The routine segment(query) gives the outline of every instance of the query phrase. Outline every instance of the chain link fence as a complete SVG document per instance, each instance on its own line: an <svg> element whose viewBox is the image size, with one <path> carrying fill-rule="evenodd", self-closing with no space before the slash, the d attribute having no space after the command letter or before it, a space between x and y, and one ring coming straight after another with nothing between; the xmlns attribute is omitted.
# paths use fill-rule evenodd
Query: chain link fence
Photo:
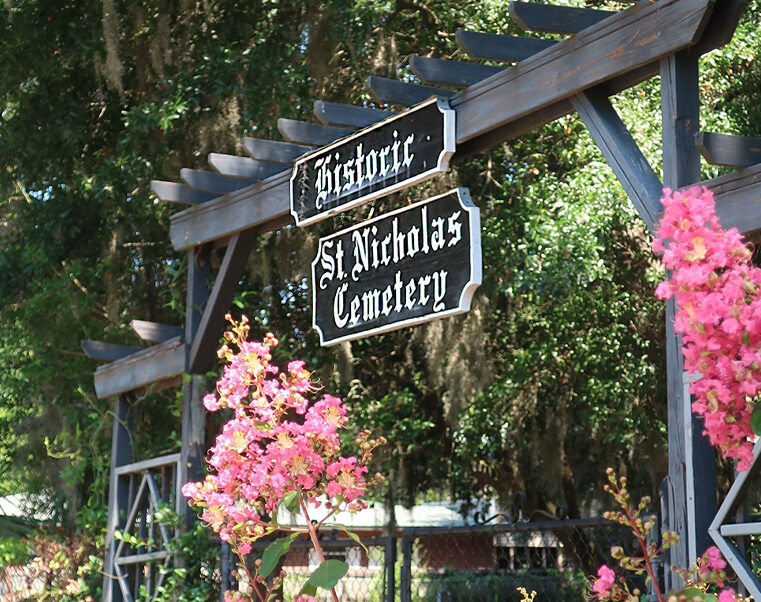
<svg viewBox="0 0 761 602"><path fill-rule="evenodd" d="M622 546L627 553L639 553L630 530L600 518L511 523L444 528L440 527L402 528L397 537L362 538L362 547L352 540L326 537L322 542L326 558L340 559L349 565L349 571L338 585L338 597L343 602L509 602L521 600L518 586L537 593L536 602L583 602L589 585L589 575L594 576L601 564L616 565L609 555L611 546ZM283 591L285 601L293 599L319 562L308 540L296 540L282 561L286 574ZM262 541L251 554L252 561L263 553L268 543ZM319 599L329 601L328 594ZM644 581L638 585L644 590Z"/></svg>

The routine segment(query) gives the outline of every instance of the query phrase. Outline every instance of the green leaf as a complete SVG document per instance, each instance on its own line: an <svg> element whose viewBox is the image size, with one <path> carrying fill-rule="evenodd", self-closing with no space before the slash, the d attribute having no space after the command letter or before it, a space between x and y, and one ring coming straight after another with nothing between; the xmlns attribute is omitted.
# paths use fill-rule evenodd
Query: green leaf
<svg viewBox="0 0 761 602"><path fill-rule="evenodd" d="M366 546L362 542L357 534L349 530L346 526L339 524L332 525L341 530L350 538L363 548L365 552L369 555L369 552Z"/></svg>
<svg viewBox="0 0 761 602"><path fill-rule="evenodd" d="M335 586L338 582L348 571L349 565L345 562L335 559L328 559L321 564L309 577L308 582L316 587L329 590Z"/></svg>
<svg viewBox="0 0 761 602"><path fill-rule="evenodd" d="M704 600L707 602L717 602L717 597L712 594L704 592L694 587L691 587L684 590L681 594L685 596L688 600L692 600L696 598L700 600Z"/></svg>
<svg viewBox="0 0 761 602"><path fill-rule="evenodd" d="M265 550L262 556L262 562L258 572L259 575L266 578L276 567L280 558L287 553L292 541L299 535L295 533L284 538L280 538L272 542Z"/></svg>
<svg viewBox="0 0 761 602"><path fill-rule="evenodd" d="M299 497L300 493L297 491L291 491L284 496L283 501L285 505L287 510L293 514L297 514L300 509L300 504Z"/></svg>
<svg viewBox="0 0 761 602"><path fill-rule="evenodd" d="M317 596L317 586L312 585L308 580L303 586L299 592L299 595L310 596Z"/></svg>
<svg viewBox="0 0 761 602"><path fill-rule="evenodd" d="M754 408L751 415L751 427L754 433L757 435L761 434L761 404L757 404Z"/></svg>

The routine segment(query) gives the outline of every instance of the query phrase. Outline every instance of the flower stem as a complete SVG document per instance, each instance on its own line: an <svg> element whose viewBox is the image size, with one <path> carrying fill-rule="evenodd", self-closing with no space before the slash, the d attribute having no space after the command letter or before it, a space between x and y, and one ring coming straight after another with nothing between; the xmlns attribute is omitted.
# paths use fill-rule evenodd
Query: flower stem
<svg viewBox="0 0 761 602"><path fill-rule="evenodd" d="M302 513L305 519L311 540L318 558L321 564L325 562L324 554L320 544L316 528L312 523L309 516L307 507L303 495L299 491L298 497ZM339 602L339 600L335 588L331 588L330 592L334 602Z"/></svg>

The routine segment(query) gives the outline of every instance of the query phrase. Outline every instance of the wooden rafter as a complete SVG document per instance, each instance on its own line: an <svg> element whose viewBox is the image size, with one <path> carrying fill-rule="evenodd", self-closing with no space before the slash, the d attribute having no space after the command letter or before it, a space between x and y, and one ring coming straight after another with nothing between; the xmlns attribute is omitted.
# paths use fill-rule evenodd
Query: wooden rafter
<svg viewBox="0 0 761 602"><path fill-rule="evenodd" d="M142 320L132 320L131 326L141 339L152 342L162 342L180 336L184 335L184 329L181 327Z"/></svg>
<svg viewBox="0 0 761 602"><path fill-rule="evenodd" d="M552 46L558 42L537 38L519 37L462 30L458 30L455 35L458 44L471 58L476 59L511 62L519 62Z"/></svg>
<svg viewBox="0 0 761 602"><path fill-rule="evenodd" d="M433 96L444 96L449 97L454 95L455 91L412 83L401 82L397 80L371 75L366 80L366 87L379 101L395 104L406 107L419 103Z"/></svg>
<svg viewBox="0 0 761 602"><path fill-rule="evenodd" d="M104 361L113 361L140 351L140 348L130 346L90 340L82 340L80 347L88 358Z"/></svg>
<svg viewBox="0 0 761 602"><path fill-rule="evenodd" d="M221 175L213 171L205 170L183 168L180 172L180 177L186 185L195 190L212 193L219 196L225 193L234 191L244 187L254 182L254 180L243 178L235 178Z"/></svg>
<svg viewBox="0 0 761 602"><path fill-rule="evenodd" d="M243 143L246 150L254 159L289 165L297 158L313 149L313 146L297 144L287 142L275 141L251 137L243 137Z"/></svg>
<svg viewBox="0 0 761 602"><path fill-rule="evenodd" d="M393 111L343 104L318 100L313 103L313 113L321 122L327 125L335 125L356 128L363 128L378 122L393 115Z"/></svg>
<svg viewBox="0 0 761 602"><path fill-rule="evenodd" d="M161 201L192 205L204 203L216 198L218 195L189 188L186 184L166 181L152 180L150 184L151 190Z"/></svg>
<svg viewBox="0 0 761 602"><path fill-rule="evenodd" d="M352 133L352 131L348 129L311 123L304 121L283 118L279 118L277 122L278 129L283 136L289 141L300 144L306 144L316 146L326 145L336 140Z"/></svg>
<svg viewBox="0 0 761 602"><path fill-rule="evenodd" d="M410 70L425 84L461 87L468 86L485 79L500 72L503 68L484 65L472 62L437 59L412 55L409 59Z"/></svg>
<svg viewBox="0 0 761 602"><path fill-rule="evenodd" d="M535 3L512 1L509 6L509 12L512 19L525 31L568 34L574 34L598 23L603 20L616 14L615 12L576 7L562 6L550 4Z"/></svg>
<svg viewBox="0 0 761 602"><path fill-rule="evenodd" d="M709 164L735 167L747 167L761 162L761 137L755 137L732 135L700 131L695 138L696 145L701 154Z"/></svg>

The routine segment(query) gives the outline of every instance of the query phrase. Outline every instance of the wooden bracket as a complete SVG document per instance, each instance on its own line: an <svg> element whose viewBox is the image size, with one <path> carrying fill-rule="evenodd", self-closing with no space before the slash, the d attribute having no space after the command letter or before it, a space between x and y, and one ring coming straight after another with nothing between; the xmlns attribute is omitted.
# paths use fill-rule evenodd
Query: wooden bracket
<svg viewBox="0 0 761 602"><path fill-rule="evenodd" d="M660 210L660 198L664 187L605 94L595 90L577 93L572 99L573 105L611 168L650 231L655 231Z"/></svg>

